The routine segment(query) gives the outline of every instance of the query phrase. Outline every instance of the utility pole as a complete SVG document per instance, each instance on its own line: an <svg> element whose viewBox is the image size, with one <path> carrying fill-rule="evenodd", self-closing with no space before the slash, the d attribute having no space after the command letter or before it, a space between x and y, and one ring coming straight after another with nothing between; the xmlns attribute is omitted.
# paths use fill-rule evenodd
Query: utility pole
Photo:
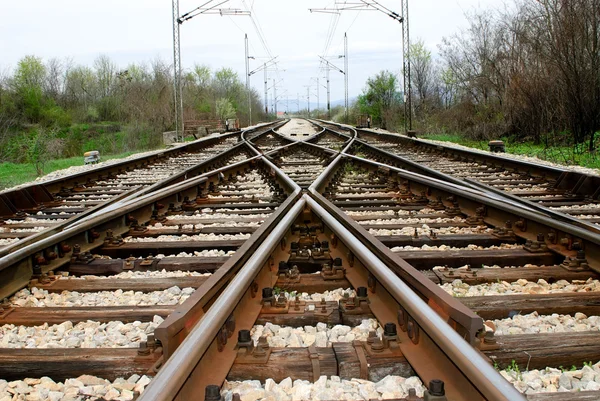
<svg viewBox="0 0 600 401"><path fill-rule="evenodd" d="M328 65L326 68L326 72L327 92L327 103L328 119L331 120L331 113L330 94L330 69Z"/></svg>
<svg viewBox="0 0 600 401"><path fill-rule="evenodd" d="M273 79L273 100L274 104L273 107L275 115L276 120L277 118L277 96L275 79Z"/></svg>
<svg viewBox="0 0 600 401"><path fill-rule="evenodd" d="M323 57L319 56L321 60L325 63L325 67L327 71L327 82L328 104L328 110L329 118L331 118L330 93L330 89L329 70L333 69L341 73L346 77L346 71L342 70L329 61ZM347 87L345 90L346 94L345 105L346 106L345 113L345 117L347 121ZM345 82L347 86L347 81L345 78ZM345 56L339 56L340 58ZM347 67L345 62L346 69Z"/></svg>
<svg viewBox="0 0 600 401"><path fill-rule="evenodd" d="M249 35L245 34L245 56L246 78L246 89L248 97L248 113L249 111L248 117L249 121L248 125L251 126L252 124L252 118L251 116L252 112L251 103L250 80L249 61L250 57L249 55L248 40L248 36Z"/></svg>
<svg viewBox="0 0 600 401"><path fill-rule="evenodd" d="M181 74L182 70L181 62L180 29L181 24L201 14L217 14L222 16L239 15L250 15L250 12L236 9L226 8L216 8L230 0L225 0L213 5L209 5L215 0L209 0L202 5L180 16L179 0L172 0L173 37L174 73L174 91L175 121L176 135L183 143L184 137L183 102Z"/></svg>
<svg viewBox="0 0 600 401"><path fill-rule="evenodd" d="M319 109L320 105L319 88L319 77L315 77L311 78L314 79L316 81L317 91L316 90L317 105L315 109L315 111Z"/></svg>
<svg viewBox="0 0 600 401"><path fill-rule="evenodd" d="M267 79L268 81L267 74L267 66L265 62L264 64L264 82L265 102L265 113L267 116L268 118L268 102L267 95L268 97Z"/></svg>
<svg viewBox="0 0 600 401"><path fill-rule="evenodd" d="M181 136L181 140L183 143L183 101L182 96L181 73L180 34L180 27L179 14L180 16L179 0L172 0L173 33L173 44L174 66L174 94L175 116L175 128L177 141Z"/></svg>
<svg viewBox="0 0 600 401"><path fill-rule="evenodd" d="M370 0L360 0L360 3L335 2L335 8L313 9L308 10L312 12L337 13L346 10L353 11L372 10L376 10L383 13L402 24L403 80L404 78L404 101L405 117L404 122L405 134L412 130L412 91L410 61L410 49L408 0L401 0L401 15L387 8L376 1ZM347 39L345 34L344 50L346 79L346 117L347 119L348 101L347 76L348 68Z"/></svg>
<svg viewBox="0 0 600 401"><path fill-rule="evenodd" d="M308 118L310 118L310 85L305 85L305 86L307 90L307 110Z"/></svg>
<svg viewBox="0 0 600 401"><path fill-rule="evenodd" d="M409 20L408 11L408 0L402 0L402 30L403 52L403 59L404 93L405 131L408 135L408 131L412 131L412 90L411 77L410 54Z"/></svg>
<svg viewBox="0 0 600 401"><path fill-rule="evenodd" d="M276 64L276 61L275 61L278 56L275 56L275 57L264 63L263 64L263 65L248 73L248 77L256 73L261 70L264 70L264 96L265 114L268 115L268 86L267 88L268 80L267 75L268 67L272 66L272 65ZM255 57L248 57L253 59Z"/></svg>
<svg viewBox="0 0 600 401"><path fill-rule="evenodd" d="M348 123L348 110L349 106L348 89L348 52L347 33L345 33L344 36L344 73L345 95L345 123Z"/></svg>

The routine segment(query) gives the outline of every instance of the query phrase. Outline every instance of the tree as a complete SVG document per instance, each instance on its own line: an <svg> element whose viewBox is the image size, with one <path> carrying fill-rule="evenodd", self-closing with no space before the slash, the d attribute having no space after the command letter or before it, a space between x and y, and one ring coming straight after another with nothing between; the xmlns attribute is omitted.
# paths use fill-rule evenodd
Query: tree
<svg viewBox="0 0 600 401"><path fill-rule="evenodd" d="M13 78L13 83L18 100L19 107L24 116L31 122L37 123L41 120L43 105L43 89L46 73L45 67L41 59L33 56L27 56L22 59L19 62Z"/></svg>
<svg viewBox="0 0 600 401"><path fill-rule="evenodd" d="M360 112L364 114L371 114L374 124L379 124L382 128L387 129L389 123L392 118L392 114L400 103L400 94L397 89L398 87L398 80L396 76L388 71L382 71L374 77L367 79L367 86L359 96L358 101Z"/></svg>
<svg viewBox="0 0 600 401"><path fill-rule="evenodd" d="M434 82L434 70L431 53L426 47L423 40L419 39L418 41L410 45L410 52L411 74L412 86L415 90L416 98L415 106L417 110L417 114L423 109L427 109L427 102L432 94Z"/></svg>
<svg viewBox="0 0 600 401"><path fill-rule="evenodd" d="M216 113L219 120L223 121L229 118L233 118L236 116L234 107L229 100L225 98L217 99L216 106Z"/></svg>

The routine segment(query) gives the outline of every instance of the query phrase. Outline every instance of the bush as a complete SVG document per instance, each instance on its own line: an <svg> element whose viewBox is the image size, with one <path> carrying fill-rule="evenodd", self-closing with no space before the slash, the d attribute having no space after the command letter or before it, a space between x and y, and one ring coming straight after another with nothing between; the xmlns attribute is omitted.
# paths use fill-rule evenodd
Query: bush
<svg viewBox="0 0 600 401"><path fill-rule="evenodd" d="M72 124L71 117L65 110L58 106L53 105L43 109L41 113L41 122L44 126L49 127L57 127L64 128L68 127Z"/></svg>

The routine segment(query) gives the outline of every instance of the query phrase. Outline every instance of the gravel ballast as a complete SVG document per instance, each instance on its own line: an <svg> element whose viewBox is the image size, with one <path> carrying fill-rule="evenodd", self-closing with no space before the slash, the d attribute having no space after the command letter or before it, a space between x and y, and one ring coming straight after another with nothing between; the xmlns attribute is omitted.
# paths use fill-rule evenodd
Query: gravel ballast
<svg viewBox="0 0 600 401"><path fill-rule="evenodd" d="M521 279L511 283L504 281L499 282L474 285L470 285L463 282L459 279L455 280L451 283L447 283L439 285L447 292L456 297L488 296L497 295L526 294L550 294L576 292L585 292L600 291L600 281L591 278L585 281L581 280L574 280L570 282L563 279L551 284L547 283L544 279L540 279L536 282Z"/></svg>
<svg viewBox="0 0 600 401"><path fill-rule="evenodd" d="M399 376L387 376L379 382L372 382L360 379L344 380L337 376L321 376L315 383L304 380L296 380L292 381L289 377L277 383L271 379L267 379L264 384L257 380L238 382L234 381L230 382L226 381L221 393L225 401L231 401L234 393L240 394L242 401L258 400L265 401L320 400L360 400L404 398L408 396L408 392L411 388L416 390L416 395L422 397L425 389L419 377L404 378Z"/></svg>
<svg viewBox="0 0 600 401"><path fill-rule="evenodd" d="M4 325L0 326L0 348L121 348L130 347L137 348L141 341L147 341L147 334L152 334L156 328L164 321L160 316L154 316L153 322L135 322L125 324L119 321L104 323L93 321L80 322L74 325L69 321L54 325L43 324L45 325L30 327L26 326Z"/></svg>
<svg viewBox="0 0 600 401"><path fill-rule="evenodd" d="M10 300L10 305L18 307L59 307L82 306L129 306L160 305L174 305L182 303L196 290L193 288L187 288L181 289L175 286L163 291L155 291L146 293L140 292L118 290L116 291L105 291L85 293L81 293L74 291L64 291L60 293L50 293L46 290L42 290L35 287L30 290L24 289L18 292Z"/></svg>
<svg viewBox="0 0 600 401"><path fill-rule="evenodd" d="M0 401L23 400L60 401L104 400L109 401L113 400L126 401L133 400L136 394L141 394L152 378L145 376L133 375L127 379L117 378L113 382L90 375L83 375L76 378L68 379L63 382L56 382L49 377L33 378L8 382L0 378Z"/></svg>

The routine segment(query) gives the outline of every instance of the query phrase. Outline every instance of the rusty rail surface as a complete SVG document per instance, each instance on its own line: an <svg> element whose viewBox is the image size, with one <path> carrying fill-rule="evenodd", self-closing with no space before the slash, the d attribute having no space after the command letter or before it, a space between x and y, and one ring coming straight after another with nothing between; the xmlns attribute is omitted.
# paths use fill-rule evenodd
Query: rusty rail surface
<svg viewBox="0 0 600 401"><path fill-rule="evenodd" d="M10 203L10 199L16 201L20 199L28 201L19 203L24 209L32 207L38 202L46 202L54 200L50 191L56 191L56 188L70 185L78 180L91 178L117 171L128 166L133 166L181 152L198 150L209 144L216 143L224 139L263 129L270 127L274 123L268 123L245 131L228 133L217 137L209 137L187 144L180 145L167 150L158 151L148 155L142 156L106 166L102 166L83 172L55 179L47 182L25 186L14 190L0 192L0 205ZM195 176L206 171L206 167L248 145L243 142L226 151L212 157L197 165L184 170L147 187L136 187L120 195L114 197L104 202L53 226L0 249L0 257L8 255L19 249L43 240L52 235L58 233L79 222L102 213L103 208L123 200L130 200ZM8 216L9 210L7 206L6 210L0 208L0 212Z"/></svg>
<svg viewBox="0 0 600 401"><path fill-rule="evenodd" d="M536 176L555 181L554 188L559 189L565 189L570 196L580 196L592 202L600 201L600 176L569 170L564 168L542 165L522 160L517 160L495 154L488 154L466 149L450 147L404 136L358 129L357 145L374 153L390 164L397 164L405 169L460 185L484 190L485 192L507 198L559 220L581 227L600 235L600 227L584 220L573 217L564 212L554 210L519 196L511 194L471 178L459 179L380 148L376 145L360 138L361 134L373 137L380 137L392 142L404 144L416 149L423 148L428 150L461 157L478 162L490 162L503 166L510 171L520 171Z"/></svg>

